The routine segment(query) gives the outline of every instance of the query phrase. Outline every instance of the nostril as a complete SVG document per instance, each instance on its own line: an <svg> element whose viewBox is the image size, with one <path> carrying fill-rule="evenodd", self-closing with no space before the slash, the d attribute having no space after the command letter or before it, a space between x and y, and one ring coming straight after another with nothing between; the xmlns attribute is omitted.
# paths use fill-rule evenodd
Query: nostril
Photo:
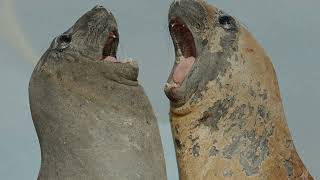
<svg viewBox="0 0 320 180"><path fill-rule="evenodd" d="M92 9L100 9L105 8L101 5L97 5Z"/></svg>

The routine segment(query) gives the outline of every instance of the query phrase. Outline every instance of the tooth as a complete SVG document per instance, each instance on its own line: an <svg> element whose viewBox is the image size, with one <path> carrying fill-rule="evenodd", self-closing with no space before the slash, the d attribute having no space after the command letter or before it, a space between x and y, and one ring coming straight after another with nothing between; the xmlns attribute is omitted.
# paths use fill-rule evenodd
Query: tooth
<svg viewBox="0 0 320 180"><path fill-rule="evenodd" d="M176 58L176 64L180 64L181 60L180 56L179 58Z"/></svg>
<svg viewBox="0 0 320 180"><path fill-rule="evenodd" d="M129 58L125 60L124 59L123 63L132 63L133 61L133 59L131 58Z"/></svg>
<svg viewBox="0 0 320 180"><path fill-rule="evenodd" d="M181 0L174 0L174 4L175 3L181 4L180 3Z"/></svg>
<svg viewBox="0 0 320 180"><path fill-rule="evenodd" d="M180 48L178 48L177 52L178 50L177 54L181 56L182 54L182 52Z"/></svg>
<svg viewBox="0 0 320 180"><path fill-rule="evenodd" d="M130 64L134 61L126 60L121 63L128 64Z"/></svg>
<svg viewBox="0 0 320 180"><path fill-rule="evenodd" d="M166 89L171 89L175 88L180 87L179 84L175 83L176 82L172 82L170 83L166 83L165 86Z"/></svg>
<svg viewBox="0 0 320 180"><path fill-rule="evenodd" d="M171 24L172 29L176 24L177 23L172 23L174 24Z"/></svg>
<svg viewBox="0 0 320 180"><path fill-rule="evenodd" d="M165 86L166 89L172 89L172 85L168 83L166 83Z"/></svg>
<svg viewBox="0 0 320 180"><path fill-rule="evenodd" d="M179 64L186 59L182 56L181 56L177 58L176 59L176 63Z"/></svg>
<svg viewBox="0 0 320 180"><path fill-rule="evenodd" d="M131 58L129 58L125 60L121 63L127 64L131 64L130 65L138 67L138 63Z"/></svg>
<svg viewBox="0 0 320 180"><path fill-rule="evenodd" d="M112 35L112 38L116 39L118 37L116 35Z"/></svg>

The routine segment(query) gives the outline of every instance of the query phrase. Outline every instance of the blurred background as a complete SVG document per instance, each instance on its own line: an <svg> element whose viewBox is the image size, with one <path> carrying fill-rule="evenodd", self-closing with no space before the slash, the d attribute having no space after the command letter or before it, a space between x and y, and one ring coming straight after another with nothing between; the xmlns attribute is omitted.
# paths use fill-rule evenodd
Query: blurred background
<svg viewBox="0 0 320 180"><path fill-rule="evenodd" d="M140 62L140 82L144 87L152 103L158 119L164 148L167 167L168 180L178 180L174 150L168 118L168 112L169 104L163 92L163 87L174 61L174 49L167 28L167 13L171 1L167 0L60 0L0 0L0 161L0 180L36 180L40 165L40 149L29 111L28 92L28 83L36 61L45 52L53 38L66 30L83 14L99 3L112 10L118 22L121 42L118 55L122 58L132 57ZM320 105L320 73L319 69L320 61L319 55L320 29L320 21L319 0L270 0L266 1L244 0L207 0L223 10L238 18L255 36L271 56L277 72L289 126L295 141L296 146L304 162L316 180L320 178L320 155L319 132L320 120L318 112Z"/></svg>

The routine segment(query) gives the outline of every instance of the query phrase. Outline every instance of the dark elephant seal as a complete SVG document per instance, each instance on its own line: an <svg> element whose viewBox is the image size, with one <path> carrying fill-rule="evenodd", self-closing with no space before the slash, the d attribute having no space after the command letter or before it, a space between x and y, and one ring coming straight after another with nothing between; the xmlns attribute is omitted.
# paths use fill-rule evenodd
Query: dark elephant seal
<svg viewBox="0 0 320 180"><path fill-rule="evenodd" d="M50 47L39 61L32 75L29 87L30 102L33 121L40 141L42 162L38 180L141 180L154 180L166 180L165 166L161 141L156 119L149 101L137 80L138 74L138 65L133 61L121 62L116 59L116 53L118 42L117 24L113 15L103 7L97 6L83 16L67 31L53 41Z"/></svg>
<svg viewBox="0 0 320 180"><path fill-rule="evenodd" d="M182 0L173 3L170 8L169 19L169 26L176 52L176 61L165 89L166 94L171 101L171 111L170 116L172 129L176 146L176 152L181 180L209 180L214 179L255 180L313 179L308 172L296 151L287 124L284 113L277 80L273 65L263 49L246 29L232 17L203 1L191 0Z"/></svg>

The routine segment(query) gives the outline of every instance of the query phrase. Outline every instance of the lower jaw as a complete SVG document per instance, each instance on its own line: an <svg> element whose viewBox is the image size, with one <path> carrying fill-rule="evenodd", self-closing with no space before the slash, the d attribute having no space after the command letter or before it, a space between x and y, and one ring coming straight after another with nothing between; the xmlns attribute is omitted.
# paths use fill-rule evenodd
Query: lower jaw
<svg viewBox="0 0 320 180"><path fill-rule="evenodd" d="M164 88L166 96L167 96L171 103L171 104L175 104L181 101L182 98L183 100L183 96L180 95L184 93L182 92L181 91L181 85L178 84L173 81L172 76L167 84L166 82L165 88Z"/></svg>
<svg viewBox="0 0 320 180"><path fill-rule="evenodd" d="M187 78L192 69L193 66L196 60L196 58L192 56L186 58L182 56L177 56L176 59L175 64L173 68L171 77L169 79L168 83L166 84L165 91L168 98L174 103L180 102L183 98L183 101L185 98L183 94L184 94L182 87L185 81L187 81ZM177 103L180 104L182 103Z"/></svg>
<svg viewBox="0 0 320 180"><path fill-rule="evenodd" d="M182 89L176 89L178 94L172 95L172 89L170 92L166 91L166 94L167 96L170 100L170 112L172 115L183 116L188 114L191 113L194 106L190 104L189 100L184 96L184 92L182 91L178 91Z"/></svg>

